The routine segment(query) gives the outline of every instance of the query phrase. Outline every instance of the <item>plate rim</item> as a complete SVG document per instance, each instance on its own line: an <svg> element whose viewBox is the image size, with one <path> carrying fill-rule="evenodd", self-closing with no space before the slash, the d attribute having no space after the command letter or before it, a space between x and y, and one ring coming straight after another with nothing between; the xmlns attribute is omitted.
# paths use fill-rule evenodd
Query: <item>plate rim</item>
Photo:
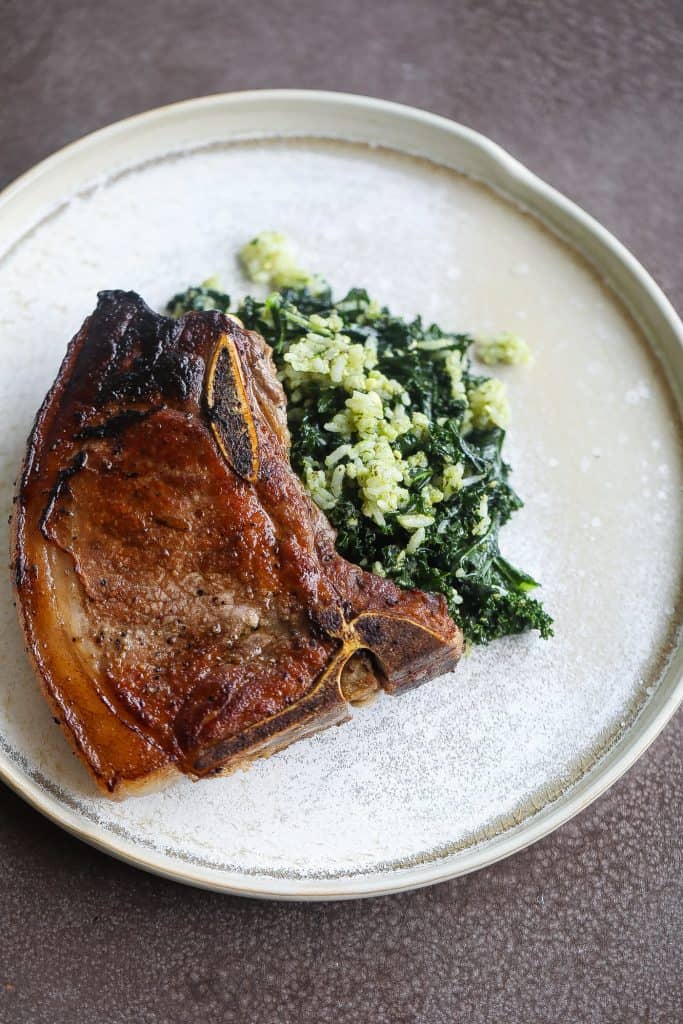
<svg viewBox="0 0 683 1024"><path fill-rule="evenodd" d="M352 122L364 114L378 129L389 119L456 140L484 158L495 180L481 177L491 187L524 204L603 274L606 261L611 265L610 285L641 326L649 347L654 351L680 410L683 387L683 324L659 286L633 255L611 233L583 209L542 180L498 144L470 128L452 120L415 107L356 94L304 89L269 89L214 94L153 108L103 127L69 143L23 173L0 192L0 218L25 193L71 162L77 163L113 140L198 113L226 112L225 140L241 138L228 126L229 114L267 104L305 114L321 106ZM556 800L514 828L472 848L409 867L368 874L319 879L250 875L182 862L160 851L144 848L79 815L28 775L0 749L0 778L23 799L59 827L104 852L137 867L185 884L236 895L273 899L309 901L348 899L412 890L441 882L486 867L535 843L584 809L619 779L647 749L683 702L683 650L679 643L652 696L610 750ZM634 309L624 289L637 290L650 310ZM332 120L328 138L343 138ZM256 131L251 138L269 134ZM463 169L458 161L450 166Z"/></svg>

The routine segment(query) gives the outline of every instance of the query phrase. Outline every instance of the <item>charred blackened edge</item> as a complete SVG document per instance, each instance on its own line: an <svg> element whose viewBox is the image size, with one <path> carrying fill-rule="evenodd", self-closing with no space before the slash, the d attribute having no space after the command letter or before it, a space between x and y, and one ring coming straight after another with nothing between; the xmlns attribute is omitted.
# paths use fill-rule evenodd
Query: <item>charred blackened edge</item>
<svg viewBox="0 0 683 1024"><path fill-rule="evenodd" d="M45 540L52 543L53 539L47 529L47 522L64 490L68 487L69 480L87 465L88 454L86 449L79 451L68 466L58 472L57 478L49 493L47 501L39 520L38 525L40 532Z"/></svg>
<svg viewBox="0 0 683 1024"><path fill-rule="evenodd" d="M183 402L199 391L205 370L204 360L196 352L178 350L177 342L184 329L184 320L174 320L152 310L137 293L113 290L98 292L98 304L93 314L92 333L94 338L106 337L112 340L102 365L98 367L98 380L94 383L99 407L114 402L153 400L155 396Z"/></svg>
<svg viewBox="0 0 683 1024"><path fill-rule="evenodd" d="M145 420L155 413L166 409L166 405L156 405L147 409L141 410L135 409L127 410L109 417L102 422L87 425L75 434L75 440L101 439L119 436L127 427Z"/></svg>
<svg viewBox="0 0 683 1024"><path fill-rule="evenodd" d="M26 493L33 479L42 438L47 432L54 412L54 404L58 394L64 390L64 384L85 340L92 317L87 317L80 329L69 343L55 380L45 396L37 412L27 439L25 452L21 468L17 479L14 500L14 508L10 532L10 564L13 581L17 592L26 584L28 577L28 562L25 537L27 511L26 506ZM24 635L27 636L27 625L23 611L22 601L18 600L17 608Z"/></svg>

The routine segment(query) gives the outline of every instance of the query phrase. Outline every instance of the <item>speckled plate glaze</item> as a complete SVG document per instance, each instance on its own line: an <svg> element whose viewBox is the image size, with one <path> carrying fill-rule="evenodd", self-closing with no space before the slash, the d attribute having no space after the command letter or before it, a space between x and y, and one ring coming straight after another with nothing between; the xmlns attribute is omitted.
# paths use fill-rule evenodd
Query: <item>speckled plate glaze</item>
<svg viewBox="0 0 683 1024"><path fill-rule="evenodd" d="M481 868L532 843L574 815L616 780L647 747L681 702L682 453L683 327L665 297L635 259L602 227L488 140L463 127L427 113L362 97L310 92L274 91L215 96L155 110L90 135L35 167L0 196L1 480L5 514L31 420L59 365L66 343L93 305L98 288L133 287L160 309L172 292L215 273L235 296L248 289L232 256L237 246L261 229L278 228L290 235L307 264L325 274L338 291L356 283L407 316L419 312L453 330L522 332L536 352L532 368L503 370L514 410L507 451L527 507L504 533L505 552L544 582L543 598L556 619L556 637L547 643L530 634L475 651L453 673L399 699L382 698L351 721L230 778L194 785L185 780L159 794L115 804L98 795L50 718L25 657L7 578L0 593L0 776L29 802L68 831L124 860L187 883L246 895L295 899L347 898L415 888Z"/></svg>

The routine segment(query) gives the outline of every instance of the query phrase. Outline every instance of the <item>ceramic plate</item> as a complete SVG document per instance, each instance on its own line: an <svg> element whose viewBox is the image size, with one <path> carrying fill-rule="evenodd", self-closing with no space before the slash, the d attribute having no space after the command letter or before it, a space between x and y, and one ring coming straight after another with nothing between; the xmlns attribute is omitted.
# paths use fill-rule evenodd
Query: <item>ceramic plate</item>
<svg viewBox="0 0 683 1024"><path fill-rule="evenodd" d="M238 246L263 229L278 229L290 236L303 262L326 276L338 292L358 284L395 310L475 333L511 330L525 336L536 355L533 367L502 370L514 410L507 451L526 507L503 533L504 551L543 582L543 599L556 620L556 636L547 642L532 633L477 649L452 673L400 698L383 697L342 728L331 730L229 778L197 784L183 781L158 794L116 803L99 796L50 717L27 663L6 580L1 598L0 774L15 790L61 826L117 857L185 882L234 893L302 899L342 898L414 888L482 867L533 842L576 813L612 783L645 749L681 701L680 613L683 467L679 413L683 369L682 326L660 290L627 251L599 225L490 142L464 127L419 111L365 98L312 92L261 92L209 97L150 112L91 135L39 165L8 189L0 201L1 478L5 513L31 421L71 338L102 288L133 288L160 310L172 293L216 273L236 298L248 289L233 256Z"/></svg>

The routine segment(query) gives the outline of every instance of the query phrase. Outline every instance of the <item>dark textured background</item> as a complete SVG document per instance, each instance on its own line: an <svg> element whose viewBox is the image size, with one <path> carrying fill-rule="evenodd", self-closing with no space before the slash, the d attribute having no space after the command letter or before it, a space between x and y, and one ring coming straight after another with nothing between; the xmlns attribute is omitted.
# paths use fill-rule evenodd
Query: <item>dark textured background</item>
<svg viewBox="0 0 683 1024"><path fill-rule="evenodd" d="M485 872L417 893L347 904L307 906L249 902L182 888L123 866L59 832L0 786L0 1023L5 1024L188 1024L195 1022L448 1024L452 1022L678 1024L683 1020L683 718L679 715L637 766L596 805L534 848ZM680 308L683 292L680 213L683 202L683 5L675 2L440 2L433 0L245 3L232 0L121 0L109 4L37 0L0 0L0 185L60 145L120 117L181 98L234 89L289 86L358 91L425 107L469 124L499 141L530 167L595 214L637 254Z"/></svg>

